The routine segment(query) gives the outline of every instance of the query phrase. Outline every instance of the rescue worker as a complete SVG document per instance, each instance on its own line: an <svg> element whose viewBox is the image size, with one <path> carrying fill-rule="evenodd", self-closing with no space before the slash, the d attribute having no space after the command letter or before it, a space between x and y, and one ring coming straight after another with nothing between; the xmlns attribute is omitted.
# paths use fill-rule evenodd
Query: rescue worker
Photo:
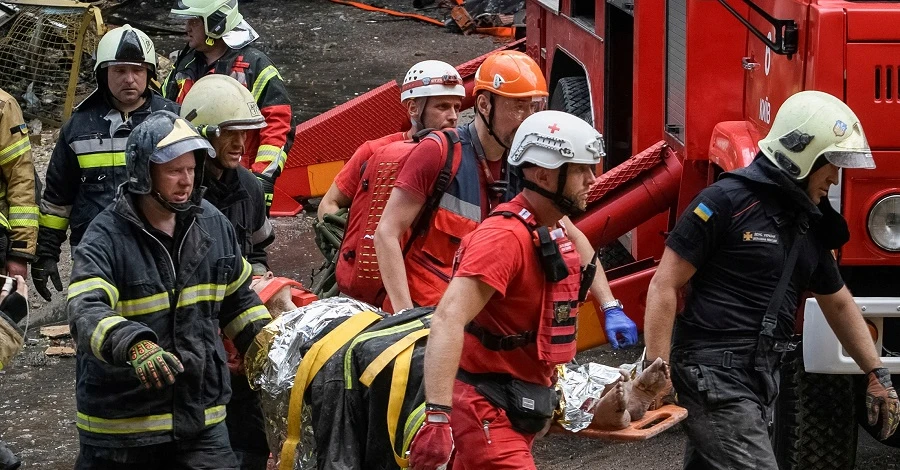
<svg viewBox="0 0 900 470"><path fill-rule="evenodd" d="M170 11L173 16L186 19L185 29L188 42L175 61L174 68L163 85L163 96L181 103L193 85L201 78L209 74L224 74L233 77L251 92L266 123L266 127L252 130L247 133L242 164L256 175L263 185L267 207L271 207L275 182L285 165L292 118L290 101L282 78L272 61L262 52L251 45L259 36L238 11L238 0L178 0L175 8Z"/></svg>
<svg viewBox="0 0 900 470"><path fill-rule="evenodd" d="M547 85L539 66L526 54L515 51L502 51L487 57L475 74L475 120L456 129L462 148L459 167L423 234L413 234L417 238L407 250L401 245L426 203L442 170L443 160L440 145L432 139L424 139L407 159L421 164L402 166L376 229L374 243L381 277L387 296L385 310L397 312L415 306L437 305L450 279L452 261L461 239L475 228L496 204L510 197L505 158L514 134L523 120L546 105ZM602 269L592 290L604 310L607 336L614 347L633 345L637 342L637 327L622 311L622 304L612 295ZM595 252L584 235L570 221L565 220L585 264L593 258Z"/></svg>
<svg viewBox="0 0 900 470"><path fill-rule="evenodd" d="M524 190L509 202L497 206L490 217L463 240L456 259L454 276L435 312L425 353L425 422L414 437L409 453L412 470L434 470L448 461L455 445L454 469L535 469L531 448L536 435L546 431L558 400L552 385L556 365L572 361L576 352L576 318L596 265L582 268L582 259L567 234L568 224L558 222L564 217L586 207L588 191L595 179L594 172L604 153L601 135L589 124L572 115L556 111L542 111L524 120L514 138L508 164L522 168Z"/></svg>
<svg viewBox="0 0 900 470"><path fill-rule="evenodd" d="M22 349L24 344L24 332L17 326L18 322L27 316L28 310L28 290L24 277L16 274L14 278L8 277L2 278L2 287L0 287L0 371L2 371ZM15 470L21 466L21 460L9 449L4 441L0 438L0 470Z"/></svg>
<svg viewBox="0 0 900 470"><path fill-rule="evenodd" d="M505 155L517 128L526 117L545 106L548 94L545 80L539 67L530 57L518 51L501 51L488 57L476 72L474 88L476 119L456 128L462 148L458 169L431 220L424 236L418 236L408 253L404 254L401 241L423 209L443 166L442 149L433 139L425 139L409 154L408 161L417 161L417 165L404 165L400 170L376 230L374 242L380 271L391 309L397 311L419 306L436 305L449 281L452 260L461 239L475 228L498 202L505 191Z"/></svg>
<svg viewBox="0 0 900 470"><path fill-rule="evenodd" d="M343 181L347 184L352 184L353 207L342 230L343 234L339 249L333 257L336 261L334 277L341 293L377 306L382 306L384 291L380 278L373 237L398 173L418 144L412 138L420 129L443 129L456 127L459 109L466 93L461 78L455 68L444 62L430 60L414 65L406 75L401 95L410 113L412 123L411 136L399 142L384 143L370 155L364 152L357 155L363 163L358 165L351 161L346 167L358 167L343 176L339 175L335 182ZM435 132L424 136L417 134L416 139L441 138L442 133ZM430 157L443 156L451 145L449 141L443 150L439 149ZM338 238L322 234L324 239ZM332 223L333 219L329 215L326 222ZM435 187L432 191L439 192L443 189ZM364 145L359 149L370 148Z"/></svg>
<svg viewBox="0 0 900 470"><path fill-rule="evenodd" d="M415 64L407 71L401 87L400 100L407 112L411 123L411 128L404 132L398 132L376 139L364 142L356 151L342 168L322 199L317 210L319 221L323 220L325 214L334 214L340 209L349 207L359 187L364 165L377 150L391 143L410 140L416 132L430 128L434 129L455 128L462 101L466 95L462 80L457 70L448 63L436 60L425 60Z"/></svg>
<svg viewBox="0 0 900 470"><path fill-rule="evenodd" d="M237 463L227 438L225 406L231 397L224 347L218 336L219 330L232 339L240 352L244 353L258 331L272 318L250 288L251 266L240 255L240 246L228 219L201 197L200 179L194 176L200 174L213 149L187 121L168 111L157 111L136 127L127 141L127 183L120 187L115 203L99 214L76 250L67 307L71 330L77 345L76 386L77 424L81 446L75 469L156 469L160 468L237 469Z"/></svg>
<svg viewBox="0 0 900 470"><path fill-rule="evenodd" d="M157 62L153 43L146 34L125 24L104 34L98 45L95 72L97 89L76 108L71 118L62 128L47 169L44 192L41 200L36 260L32 265L32 276L36 290L47 301L52 297L47 283L51 280L57 291L63 290L58 268L61 246L70 230L69 244L77 247L90 221L113 201L118 186L126 181L125 160L125 144L130 132L152 112L158 110L178 111L177 105L163 98L149 87L150 79L155 79Z"/></svg>
<svg viewBox="0 0 900 470"><path fill-rule="evenodd" d="M264 127L266 123L259 111L250 92L230 76L214 74L198 80L185 97L181 109L181 116L192 122L209 141L215 151L214 158L209 158L202 177L202 184L206 189L203 197L224 214L233 227L243 256L251 265L253 275L264 275L268 270L265 248L274 241L274 232L266 214L264 194L259 180L240 164L247 132ZM266 469L269 454L260 402L256 392L251 389L243 368L229 361L231 375L232 397L227 406L226 422L232 448L242 469ZM226 351L234 351L234 345L225 337Z"/></svg>
<svg viewBox="0 0 900 470"><path fill-rule="evenodd" d="M193 123L209 141L215 151L215 157L210 159L202 177L202 184L206 189L203 197L209 201L229 219L234 227L243 256L251 263L254 275L264 275L268 270L266 249L274 240L274 229L266 216L265 197L260 182L245 168L240 165L241 157L244 152L247 134L251 131L263 128L267 125L250 92L237 81L226 75L209 75L199 80L186 96L179 115Z"/></svg>
<svg viewBox="0 0 900 470"><path fill-rule="evenodd" d="M0 182L0 194L4 195L0 200L0 269L12 276L27 276L27 263L34 261L37 239L38 211L37 200L36 178L28 132L20 107L12 96L0 88L0 171L2 175Z"/></svg>
<svg viewBox="0 0 900 470"><path fill-rule="evenodd" d="M840 168L874 168L874 162L859 119L845 103L824 92L804 91L791 96L782 104L767 136L759 142L760 153L748 167L723 174L719 181L705 189L691 202L668 237L665 250L648 292L646 314L647 359L671 359L671 377L680 405L688 409L685 429L688 437L684 469L778 468L768 432L778 388L780 362L786 352L795 349L792 339L796 311L804 291L811 291L840 342L868 377L867 399L869 424L880 423L882 440L893 434L898 422L898 399L888 372L881 362L859 310L842 279L831 250L839 249L849 238L846 222L830 205L827 196L830 185L838 183ZM691 283L681 314L676 316L679 290Z"/></svg>

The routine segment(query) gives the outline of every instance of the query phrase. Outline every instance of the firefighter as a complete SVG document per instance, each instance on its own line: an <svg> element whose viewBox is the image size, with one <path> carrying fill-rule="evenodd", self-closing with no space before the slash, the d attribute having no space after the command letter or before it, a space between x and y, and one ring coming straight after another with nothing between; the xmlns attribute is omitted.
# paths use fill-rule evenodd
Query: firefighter
<svg viewBox="0 0 900 470"><path fill-rule="evenodd" d="M263 189L258 179L240 165L247 131L265 127L266 123L249 91L230 76L214 74L204 77L196 82L182 103L181 116L192 122L209 141L215 151L214 158L209 158L202 177L202 186L206 188L203 197L224 214L231 222L244 258L251 264L253 275L264 275L268 270L265 248L274 241L274 232L267 217ZM251 389L241 366L242 360L230 361L232 400L228 403L226 423L232 448L242 469L265 469L269 454L260 402L256 392ZM233 343L225 338L226 351L235 351Z"/></svg>
<svg viewBox="0 0 900 470"><path fill-rule="evenodd" d="M188 42L176 59L173 71L168 76L163 86L163 96L181 103L193 85L201 78L209 74L224 74L233 77L251 92L267 124L265 128L255 129L247 133L242 164L258 177L264 188L267 207L271 207L275 182L285 164L292 119L290 100L282 78L272 61L263 52L249 45L258 38L258 34L247 23L239 12L237 0L178 0L175 8L170 11L173 16L186 19L185 29Z"/></svg>
<svg viewBox="0 0 900 470"><path fill-rule="evenodd" d="M253 177L252 173L240 165L241 157L244 152L248 132L266 127L266 123L249 91L232 78L225 75L210 75L199 80L185 97L180 113L182 117L193 123L210 142L215 152L215 158L211 158L202 177L202 184L206 189L204 196L232 222L244 257L251 263L254 275L264 275L268 270L266 249L274 240L274 230L265 213L265 196L259 180Z"/></svg>
<svg viewBox="0 0 900 470"><path fill-rule="evenodd" d="M156 77L156 55L153 43L146 34L125 24L104 34L98 45L95 72L97 89L76 108L71 118L62 128L47 169L44 192L41 199L36 260L32 265L32 277L37 291L47 301L52 297L47 283L51 280L57 291L63 290L57 266L62 244L66 239L67 230L71 229L69 243L73 248L78 245L90 221L113 201L118 186L126 181L125 160L125 143L131 131L153 111L160 110L178 111L177 105L163 98L149 87L150 80Z"/></svg>
<svg viewBox="0 0 900 470"><path fill-rule="evenodd" d="M36 247L38 214L36 179L27 127L18 104L12 96L0 89L0 171L2 175L0 182L0 194L4 195L0 200L0 269L4 270L11 276L27 276L27 263L34 261Z"/></svg>
<svg viewBox="0 0 900 470"><path fill-rule="evenodd" d="M0 372L4 369L21 350L24 344L24 333L16 324L27 316L28 308L27 302L28 296L27 285L23 276L16 274L14 278L8 277L2 279L2 287L0 287ZM4 441L0 440L0 470L14 470L20 467L21 461L6 445Z"/></svg>
<svg viewBox="0 0 900 470"><path fill-rule="evenodd" d="M827 197L829 187L838 182L840 168L874 168L874 162L858 118L846 104L826 93L805 90L789 97L779 110L767 136L759 142L760 153L748 167L723 174L720 180L702 191L682 214L666 241L666 248L648 292L646 314L647 359L671 359L671 377L680 405L689 410L685 425L688 440L684 464L685 469L778 468L768 433L778 389L779 366L784 354L797 346L792 342L795 314L804 291L812 292L837 337L868 378L867 400L869 424L880 424L882 440L893 434L898 422L898 399L887 370L882 364L860 312L842 278L831 250L839 249L849 238L846 222L831 206ZM682 313L676 316L678 292L690 282Z"/></svg>
<svg viewBox="0 0 900 470"><path fill-rule="evenodd" d="M602 137L591 125L574 116L556 111L542 111L525 119L514 138L508 164L522 168L524 190L507 203L497 206L490 217L463 240L454 265L455 274L433 317L430 335L425 354L425 422L415 435L409 452L412 470L433 470L446 463L455 445L454 469L535 469L531 448L536 435L545 431L559 400L552 386L556 365L572 361L576 352L576 330L578 309L592 281L592 267L582 268L582 259L567 234L569 226L559 220L586 206L589 187L595 180L594 171L603 154Z"/></svg>
<svg viewBox="0 0 900 470"><path fill-rule="evenodd" d="M408 131L390 134L381 138L364 142L342 168L319 204L317 214L320 222L326 214L334 214L340 209L349 207L358 189L365 162L380 148L392 143L411 139L416 132L428 128L439 129L456 127L462 100L466 95L462 80L457 70L446 62L435 60L426 60L415 64L407 71L401 88L400 99L409 116L411 127Z"/></svg>
<svg viewBox="0 0 900 470"><path fill-rule="evenodd" d="M74 253L74 264L67 306L71 330L77 344L76 385L77 425L81 445L76 468L137 469L176 468L209 469L238 469L228 438L225 407L231 395L224 348L218 336L220 328L243 354L258 331L272 318L250 288L251 265L240 256L240 246L228 219L202 197L199 175L213 149L187 121L168 111L157 111L135 128L127 142L127 181L119 190L115 203L99 214Z"/></svg>
<svg viewBox="0 0 900 470"><path fill-rule="evenodd" d="M374 241L380 273L388 297L385 309L397 312L417 305L424 306L437 304L449 281L452 261L460 240L475 228L496 204L510 197L505 158L514 134L523 120L546 105L547 86L539 66L526 54L514 51L502 51L487 57L475 74L475 121L457 128L462 151L459 167L423 235L419 234L405 254L401 242L426 204L443 167L440 146L433 140L427 139L409 154L408 160L422 163L415 165L404 165L400 170L376 230ZM601 268L592 291L600 301L605 314L607 336L614 347L634 345L637 341L637 326L625 315L621 304L612 294ZM572 237L585 264L593 257L594 251L587 239L570 221L566 220Z"/></svg>

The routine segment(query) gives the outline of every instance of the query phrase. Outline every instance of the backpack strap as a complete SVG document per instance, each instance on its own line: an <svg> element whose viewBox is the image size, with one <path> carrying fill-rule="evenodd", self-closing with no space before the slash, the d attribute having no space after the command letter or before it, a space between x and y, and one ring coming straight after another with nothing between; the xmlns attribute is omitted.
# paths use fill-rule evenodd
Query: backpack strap
<svg viewBox="0 0 900 470"><path fill-rule="evenodd" d="M404 258L418 237L424 235L428 228L429 223L443 196L455 176L454 165L456 150L460 142L459 137L454 131L443 130L439 132L431 132L428 136L434 136L443 150L444 164L436 180L434 188L412 226L411 235L403 249Z"/></svg>

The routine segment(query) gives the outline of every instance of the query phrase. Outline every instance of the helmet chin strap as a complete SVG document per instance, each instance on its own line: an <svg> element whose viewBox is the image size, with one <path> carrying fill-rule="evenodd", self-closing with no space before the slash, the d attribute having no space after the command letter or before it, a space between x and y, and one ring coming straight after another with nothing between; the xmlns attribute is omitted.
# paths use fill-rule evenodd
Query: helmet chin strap
<svg viewBox="0 0 900 470"><path fill-rule="evenodd" d="M490 93L489 101L491 108L487 119L482 112L476 108L478 115L483 122L486 126L490 136L501 146L507 151L509 151L510 147L503 143L499 137L495 133L493 129L493 124L495 108L494 103L494 95Z"/></svg>
<svg viewBox="0 0 900 470"><path fill-rule="evenodd" d="M564 214L568 216L577 216L583 214L584 210L579 207L576 202L564 196L564 192L567 176L568 164L564 164L560 169L558 177L557 192L552 192L539 186L535 183L523 177L522 180L524 187L535 192L548 199Z"/></svg>
<svg viewBox="0 0 900 470"><path fill-rule="evenodd" d="M177 214L184 213L188 211L194 207L193 201L189 198L187 202L181 203L172 203L166 200L162 197L158 191L151 191L151 195L162 207L170 212Z"/></svg>

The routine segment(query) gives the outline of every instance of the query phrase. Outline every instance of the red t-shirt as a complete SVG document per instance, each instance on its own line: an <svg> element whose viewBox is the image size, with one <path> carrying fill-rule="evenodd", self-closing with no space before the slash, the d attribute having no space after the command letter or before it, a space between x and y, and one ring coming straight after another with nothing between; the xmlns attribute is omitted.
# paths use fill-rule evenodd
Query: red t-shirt
<svg viewBox="0 0 900 470"><path fill-rule="evenodd" d="M398 174L394 184L395 188L401 188L417 198L420 202L424 203L433 190L435 183L444 163L440 150L440 145L434 139L423 139L410 153ZM483 218L487 216L490 209L486 201L487 194L484 185L484 176L479 163L479 178L482 183L482 208ZM487 161L489 170L495 180L500 173L501 169L501 161Z"/></svg>
<svg viewBox="0 0 900 470"><path fill-rule="evenodd" d="M531 234L518 219L497 216L487 218L477 229L463 239L458 254L459 264L454 277L474 277L494 288L496 292L474 320L479 326L496 335L511 335L529 331L537 331L541 315L544 275L532 242ZM550 386L555 366L538 359L536 345L532 344L510 351L491 351L482 346L474 336L466 333L460 368L472 373L505 373L524 381ZM524 198L519 194L511 201L531 210Z"/></svg>
<svg viewBox="0 0 900 470"><path fill-rule="evenodd" d="M399 132L376 139L367 141L360 145L351 157L342 168L334 180L337 187L343 194L351 198L355 195L361 180L362 166L378 149L391 143L404 140L406 137L406 132Z"/></svg>

